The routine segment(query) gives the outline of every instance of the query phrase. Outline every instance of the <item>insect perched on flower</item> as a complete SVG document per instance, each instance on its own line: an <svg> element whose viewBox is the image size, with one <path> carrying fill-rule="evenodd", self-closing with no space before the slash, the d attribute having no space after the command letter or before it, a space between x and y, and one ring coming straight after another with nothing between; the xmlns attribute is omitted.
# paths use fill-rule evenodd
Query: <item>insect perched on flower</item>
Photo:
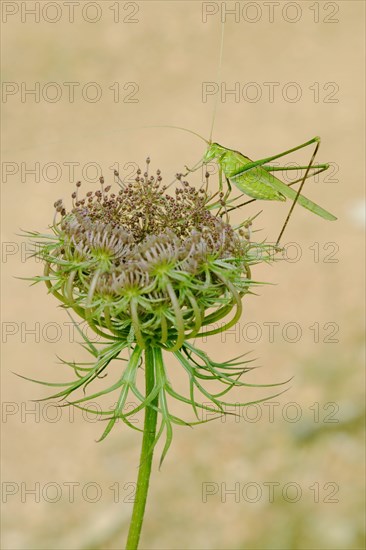
<svg viewBox="0 0 366 550"><path fill-rule="evenodd" d="M81 182L77 182L75 191L72 195L73 208L68 212L62 200L56 201L53 235L30 234L38 243L37 254L45 263L44 276L33 277L33 281L44 281L53 295L88 323L97 334L105 339L104 347L98 350L82 332L86 347L95 356L95 363L88 368L64 361L77 373L77 380L52 396L82 408L84 402L118 389L120 394L115 411L103 413L108 422L101 439L105 437L119 418L132 427L130 417L141 409L153 403L161 417L161 426L153 442L166 430L166 443L163 453L164 457L172 439L172 423L188 424L169 413L167 396L192 405L198 422L203 422L198 410L224 414L227 403L203 387L204 380L217 380L225 385L225 394L232 386L246 386L239 377L249 370L248 361L237 359L224 363L214 362L201 350L191 343L192 339L219 333L233 326L242 315L242 299L256 283L251 279L251 265L271 259L271 249L266 243L252 243L248 229L252 223L250 219L235 227L230 224L228 218L209 208L215 195L208 193L208 173L205 185L196 189L177 174L174 193L169 193L158 169L155 175L149 175L150 160L146 159L146 172L138 170L133 183L124 184L115 171L118 192L112 192L100 177L100 189L80 197ZM112 360L117 358L123 350L129 350L129 358L119 380L107 389L71 400L70 395L81 387L86 388L102 374ZM179 394L168 379L162 352L172 352L186 372L189 380L189 397ZM138 387L137 374L144 351L152 357L154 378L149 392L144 394ZM124 410L130 391L140 403L132 410ZM206 403L202 403L194 394L200 392ZM221 322L231 313L231 319Z"/></svg>
<svg viewBox="0 0 366 550"><path fill-rule="evenodd" d="M296 203L325 219L334 220L335 216L301 194L307 179L327 169L328 164L313 164L319 147L320 139L316 138L281 153L253 161L241 153L218 144L212 139L217 101L216 97L209 140L202 138L208 146L199 163L185 174L177 174L173 184L164 186L160 170L151 176L149 157L144 172L138 168L134 182L123 182L115 170L115 191L100 178L100 189L81 194L82 183L77 181L70 210L61 199L56 202L51 234L27 233L36 244L35 255L43 260L45 267L43 275L31 278L33 282L43 282L68 312L73 311L103 340L94 343L72 317L75 326L83 340L83 347L93 358L92 362L79 364L64 359L61 363L73 371L76 379L61 383L36 382L59 389L46 399L59 399L61 406L75 406L105 420L101 441L109 434L118 420L143 434L136 496L125 550L137 550L144 515L154 449L161 436L166 435L160 461L161 465L172 442L174 425L192 426L232 413L232 406L245 406L275 397L284 391L280 388L266 392L266 396L252 401L229 403L225 397L232 388L267 388L286 383L262 384L246 383L241 379L254 368L244 354L224 362L215 361L196 345L195 340L223 332L236 324L243 313L243 298L258 285L250 273L255 264L272 261ZM255 200L291 200L292 204L275 246L252 240L254 215L236 226L230 223L229 212L244 206L237 203L240 197L232 197L232 187ZM309 163L298 168L305 174L288 186L273 174L279 170L287 172L294 167L279 167L268 163L311 145L315 147ZM197 188L184 179L199 166L207 170L209 161L215 161L218 171L218 185L214 190L207 171L204 184ZM168 360L188 376L186 390L178 390L173 370L168 377ZM170 407L173 399L187 405L195 416L193 420L180 418ZM111 406L102 411L95 409L95 399L109 397L113 398ZM133 416L144 410L144 427L139 429ZM219 68L222 60L224 26L222 26ZM297 182L301 182L296 192L290 186Z"/></svg>

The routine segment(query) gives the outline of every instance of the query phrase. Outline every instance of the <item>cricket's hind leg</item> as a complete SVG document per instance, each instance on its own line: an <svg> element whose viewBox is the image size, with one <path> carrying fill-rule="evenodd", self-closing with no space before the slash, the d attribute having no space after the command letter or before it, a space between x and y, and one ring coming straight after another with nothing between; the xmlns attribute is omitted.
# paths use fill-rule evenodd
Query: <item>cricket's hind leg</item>
<svg viewBox="0 0 366 550"><path fill-rule="evenodd" d="M278 247L281 239L291 216L306 180L309 176L309 173L311 169L319 148L320 146L320 137L314 139L316 139L316 143L314 151L305 172L295 198L293 202L280 232L276 242L276 247ZM322 165L326 167L320 169L320 172L325 170L329 167L326 165ZM321 164L317 166L322 166Z"/></svg>

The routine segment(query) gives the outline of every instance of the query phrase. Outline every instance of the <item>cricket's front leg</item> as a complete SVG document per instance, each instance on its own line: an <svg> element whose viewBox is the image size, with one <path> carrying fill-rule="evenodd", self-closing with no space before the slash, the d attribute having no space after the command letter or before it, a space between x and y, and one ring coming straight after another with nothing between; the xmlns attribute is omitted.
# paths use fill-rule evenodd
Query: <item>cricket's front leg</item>
<svg viewBox="0 0 366 550"><path fill-rule="evenodd" d="M218 208L218 212L217 215L220 215L221 210L223 206L225 206L227 198L229 197L231 190L231 185L228 179L229 178L226 178L227 186L228 188L225 194L225 196L223 192L223 171L220 165L218 165L219 167L218 178L219 176L219 200L211 205L209 209ZM217 192L214 194L217 195Z"/></svg>
<svg viewBox="0 0 366 550"><path fill-rule="evenodd" d="M223 193L223 170L221 166L219 164L219 192L222 193ZM227 185L227 190L223 199L225 202L226 200L230 194L232 189L231 184L228 178L225 176L226 181Z"/></svg>
<svg viewBox="0 0 366 550"><path fill-rule="evenodd" d="M194 172L200 168L204 165L204 163L201 158L192 168L190 168L186 165L184 166L187 171L185 174L182 174L182 177L185 177L190 173Z"/></svg>
<svg viewBox="0 0 366 550"><path fill-rule="evenodd" d="M232 189L230 181L227 177L225 177L227 185L227 190L224 197L223 196L222 202L226 204L226 202L231 193Z"/></svg>

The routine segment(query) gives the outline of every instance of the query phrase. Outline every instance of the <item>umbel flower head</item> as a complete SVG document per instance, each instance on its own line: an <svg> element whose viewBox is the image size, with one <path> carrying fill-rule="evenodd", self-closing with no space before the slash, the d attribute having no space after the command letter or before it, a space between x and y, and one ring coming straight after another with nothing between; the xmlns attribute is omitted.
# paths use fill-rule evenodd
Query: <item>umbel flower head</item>
<svg viewBox="0 0 366 550"><path fill-rule="evenodd" d="M209 194L207 173L205 185L196 190L178 173L175 182L167 187L163 184L160 170L150 176L148 158L145 173L138 169L133 183L123 183L115 171L117 191L113 192L100 177L100 189L80 195L81 182L77 182L72 198L72 208L68 212L62 200L56 201L52 235L30 234L37 242L36 254L45 262L45 275L32 278L36 282L45 281L51 293L88 323L106 341L98 350L80 330L85 346L95 358L95 362L87 367L64 361L76 372L77 380L64 385L65 389L51 396L83 408L85 402L115 390L121 390L115 411L103 411L108 423L101 439L107 435L119 417L131 427L130 416L147 406L152 406L162 416L156 442L165 428L167 437L163 457L171 441L171 423L188 424L169 412L167 395L192 405L198 421L203 422L197 411L204 410L223 415L227 404L220 399L232 386L255 386L240 381L240 376L252 368L239 358L223 363L213 362L204 352L193 345L190 340L224 331L234 325L241 317L243 296L251 292L251 287L256 284L251 277L251 265L271 259L270 248L264 243L252 243L250 236L251 219L235 227L230 225L221 193ZM108 365L126 348L130 356L118 381L102 391L70 401L71 393L99 378ZM172 352L188 375L189 383L188 397L177 393L168 379L162 351ZM145 394L139 389L137 373L144 349L153 364L153 385ZM209 379L224 383L225 389L215 394L209 392L202 384ZM133 410L125 411L129 393L140 402ZM206 404L196 398L195 391L201 393ZM229 320L222 321L230 314Z"/></svg>

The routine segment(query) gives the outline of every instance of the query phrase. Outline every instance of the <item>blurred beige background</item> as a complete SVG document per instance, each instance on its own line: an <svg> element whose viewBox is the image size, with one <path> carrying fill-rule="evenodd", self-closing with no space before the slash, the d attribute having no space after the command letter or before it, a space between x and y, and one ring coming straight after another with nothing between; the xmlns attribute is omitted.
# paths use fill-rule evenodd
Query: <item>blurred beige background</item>
<svg viewBox="0 0 366 550"><path fill-rule="evenodd" d="M363 324L363 260L364 70L364 2L303 2L237 2L240 16L227 15L222 80L228 90L239 84L239 102L231 95L218 102L214 133L216 140L255 159L280 152L320 134L323 139L318 161L334 163L334 172L307 184L306 194L340 218L331 224L297 206L284 240L295 243L288 253L296 259L254 269L255 279L275 284L261 287L257 295L247 298L239 332L212 338L201 346L221 360L251 350L262 368L251 375L250 382L280 381L293 376L289 391L266 406L246 411L238 423L233 418L188 429L176 428L172 448L160 472L155 462L141 549L363 549ZM68 201L76 180L111 175L116 162L125 176L150 154L153 167L161 169L167 181L186 164L191 166L204 153L204 146L196 137L170 129L142 129L143 125L166 124L184 126L208 137L213 107L213 95L202 101L202 83L217 81L221 2L114 2L105 1L75 5L74 22L69 22L70 7L64 2L40 2L39 22L24 9L35 2L3 2L3 135L2 191L3 285L2 303L3 361L3 548L7 550L55 549L66 550L123 548L128 523L140 445L140 435L119 425L103 443L95 444L103 427L72 412L30 402L49 394L48 390L14 376L13 372L54 382L67 378L56 358L87 360L76 342L70 342L67 317L43 286L30 287L18 278L41 273L41 265L24 259L26 252L20 229L45 231L53 217L53 202L62 196ZM256 224L263 237L275 240L290 204L256 203L244 212L249 215L264 209ZM173 382L184 389L185 375L178 369L171 374ZM308 151L287 159L305 163L312 154ZM254 397L243 390L231 396L234 401ZM39 85L39 99L21 92ZM74 83L75 101L69 101L70 83ZM91 102L95 89L102 93L99 101ZM275 83L273 101L269 100L270 83ZM28 172L38 162L39 176ZM52 102L55 93L62 91L58 101ZM199 183L199 172L190 181ZM26 492L34 488L40 497Z"/></svg>

